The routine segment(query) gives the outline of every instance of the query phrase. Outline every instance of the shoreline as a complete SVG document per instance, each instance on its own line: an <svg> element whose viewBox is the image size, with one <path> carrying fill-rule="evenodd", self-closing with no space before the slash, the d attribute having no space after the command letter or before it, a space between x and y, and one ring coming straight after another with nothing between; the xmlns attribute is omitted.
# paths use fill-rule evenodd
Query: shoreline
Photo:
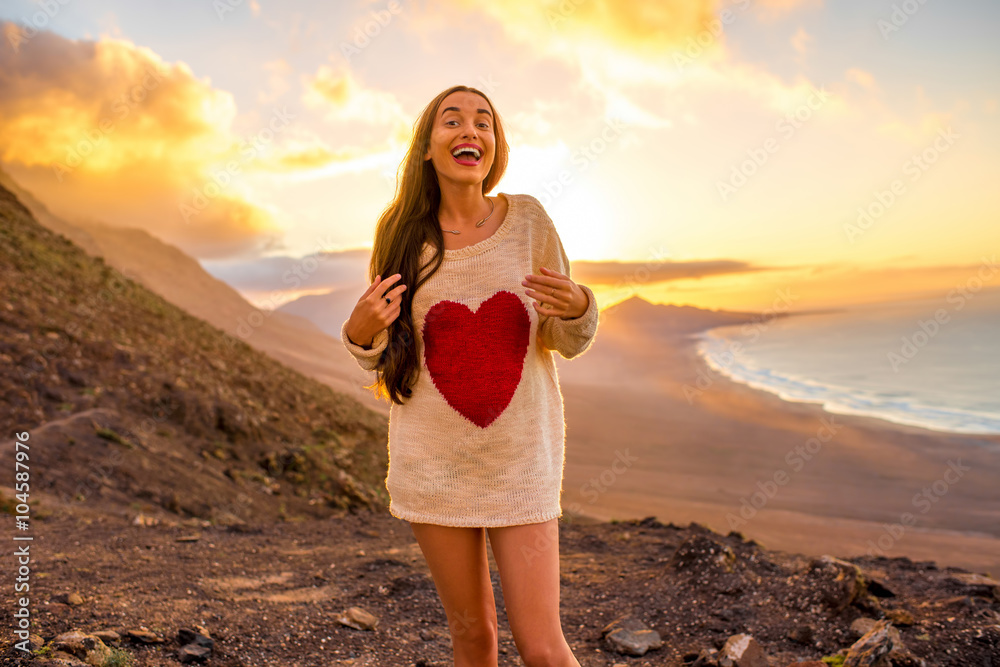
<svg viewBox="0 0 1000 667"><path fill-rule="evenodd" d="M819 388L828 395L819 397L796 397L788 391L759 380L739 378L739 374L733 374L733 367L738 364L722 365L719 369L705 356L698 355L697 348L705 339L706 334L712 330L725 328L733 325L724 324L699 331L691 334L692 348L708 372L724 375L731 381L776 396L787 403L809 403L818 405L830 415L865 417L873 418L899 426L915 427L946 435L957 435L977 437L1000 436L1000 431L996 432L984 431L968 432L949 429L928 419L923 423L918 423L919 414L914 413L912 421L901 421L902 417L895 418L893 414L883 414L874 409L867 410L863 408L853 409L846 407L841 411L831 409L827 406L836 400L830 396L831 391L827 385L816 383ZM777 375L794 383L802 380L786 375ZM998 419L983 414L984 419Z"/></svg>
<svg viewBox="0 0 1000 667"><path fill-rule="evenodd" d="M661 522L685 525L693 520L724 534L733 529L771 549L808 554L903 556L1000 575L1000 509L993 482L1000 477L1000 435L977 435L943 432L866 415L843 415L826 411L819 403L785 400L773 393L738 382L713 369L697 354L695 334L640 341L631 347L594 349L590 361L561 365L559 371L566 403L567 439L563 492L564 519L625 520L656 516ZM613 464L615 452L625 449L638 463L625 469ZM948 473L950 460L961 472ZM693 395L693 386L706 387Z"/></svg>

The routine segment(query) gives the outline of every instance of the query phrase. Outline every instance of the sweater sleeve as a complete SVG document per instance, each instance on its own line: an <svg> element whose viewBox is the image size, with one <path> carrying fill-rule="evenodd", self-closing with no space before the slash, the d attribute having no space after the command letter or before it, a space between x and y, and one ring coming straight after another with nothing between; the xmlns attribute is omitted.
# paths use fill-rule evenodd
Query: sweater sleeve
<svg viewBox="0 0 1000 667"><path fill-rule="evenodd" d="M345 320L342 325L341 334L342 342L347 349L354 357L360 367L366 371L375 370L382 353L387 346L389 337L388 332L388 327L384 329L375 336L372 342L372 348L368 349L354 343L349 338L346 332L346 325L349 320Z"/></svg>
<svg viewBox="0 0 1000 667"><path fill-rule="evenodd" d="M585 292L589 300L587 309L579 318L565 319L555 316L540 316L539 335L545 347L557 351L564 359L571 359L585 352L591 344L596 334L599 313L595 296L589 287L578 283L579 287ZM571 277L570 263L554 225L550 221L540 265ZM543 275L539 269L537 275Z"/></svg>

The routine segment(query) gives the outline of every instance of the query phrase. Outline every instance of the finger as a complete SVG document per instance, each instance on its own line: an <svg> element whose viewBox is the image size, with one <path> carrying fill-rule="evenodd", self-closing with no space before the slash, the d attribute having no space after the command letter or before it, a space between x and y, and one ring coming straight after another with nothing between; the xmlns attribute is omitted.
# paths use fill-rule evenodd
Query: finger
<svg viewBox="0 0 1000 667"><path fill-rule="evenodd" d="M569 279L569 276L558 272L544 266L539 269L553 276L564 279Z"/></svg>
<svg viewBox="0 0 1000 667"><path fill-rule="evenodd" d="M375 280L370 284L362 295L362 299L367 298L375 289L380 283L380 276L376 276Z"/></svg>
<svg viewBox="0 0 1000 667"><path fill-rule="evenodd" d="M381 281L376 285L373 284L374 292L380 294L383 298L387 291L391 288L391 285L401 279L401 274L397 273Z"/></svg>
<svg viewBox="0 0 1000 667"><path fill-rule="evenodd" d="M550 294L550 290L540 291L532 290L528 290L530 296L543 304L559 305L560 302L557 295Z"/></svg>
<svg viewBox="0 0 1000 667"><path fill-rule="evenodd" d="M384 299L387 297L392 298L396 296L399 292L395 291L399 289L398 285L395 290L392 289L383 282L382 285L385 288L381 290L382 294L381 294L380 298Z"/></svg>
<svg viewBox="0 0 1000 667"><path fill-rule="evenodd" d="M401 294L403 290L398 290L398 289L386 293L382 298L383 301L387 299L390 301L387 305L394 306L399 305L402 301Z"/></svg>
<svg viewBox="0 0 1000 667"><path fill-rule="evenodd" d="M546 306L533 302L533 304L537 312L542 315L551 316L559 310L553 307Z"/></svg>
<svg viewBox="0 0 1000 667"><path fill-rule="evenodd" d="M392 284L401 280L401 274L397 273L382 280L380 284L387 286L392 285Z"/></svg>
<svg viewBox="0 0 1000 667"><path fill-rule="evenodd" d="M547 292L543 293L539 293L535 292L534 297L538 302L540 306L549 309L557 309L563 306L563 303L559 300L558 295L551 295Z"/></svg>
<svg viewBox="0 0 1000 667"><path fill-rule="evenodd" d="M526 295L538 302L544 301L542 300L549 295L547 293L543 293L529 288L524 291L526 291Z"/></svg>
<svg viewBox="0 0 1000 667"><path fill-rule="evenodd" d="M567 292L559 286L555 287L546 287L540 290L526 290L536 297L534 298L543 299L547 302L556 305L564 305L567 301Z"/></svg>
<svg viewBox="0 0 1000 667"><path fill-rule="evenodd" d="M547 291L553 288L560 288L564 286L565 282L559 279L552 277L529 275L521 284L540 291Z"/></svg>

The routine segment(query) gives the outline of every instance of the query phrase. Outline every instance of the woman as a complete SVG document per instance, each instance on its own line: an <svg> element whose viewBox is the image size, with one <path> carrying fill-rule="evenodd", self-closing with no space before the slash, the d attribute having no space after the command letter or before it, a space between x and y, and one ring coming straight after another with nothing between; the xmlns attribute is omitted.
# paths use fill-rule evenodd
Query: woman
<svg viewBox="0 0 1000 667"><path fill-rule="evenodd" d="M342 341L364 370L377 370L376 393L390 398L388 491L392 516L408 521L425 557L449 622L456 666L497 665L497 619L485 542L487 532L500 575L511 632L525 665L579 666L563 635L559 613L558 521L564 458L563 405L552 350L569 359L586 351L597 332L598 311L592 290L571 280L569 262L554 226L537 199L529 195L487 196L505 172L508 148L500 118L487 96L472 87L456 86L441 92L420 114L394 198L378 220L369 273L371 283L342 327Z"/></svg>

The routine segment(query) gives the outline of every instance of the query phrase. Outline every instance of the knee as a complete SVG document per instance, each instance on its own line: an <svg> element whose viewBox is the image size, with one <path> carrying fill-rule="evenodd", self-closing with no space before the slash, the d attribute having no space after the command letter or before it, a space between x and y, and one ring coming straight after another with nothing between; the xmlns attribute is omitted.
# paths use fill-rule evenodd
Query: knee
<svg viewBox="0 0 1000 667"><path fill-rule="evenodd" d="M527 667L561 667L568 664L573 664L569 660L571 653L565 639L560 636L559 641L545 642L535 641L521 649L518 645L518 651L522 660Z"/></svg>
<svg viewBox="0 0 1000 667"><path fill-rule="evenodd" d="M488 617L478 618L469 616L465 617L456 617L450 621L449 628L453 643L460 644L468 650L487 653L496 648L498 641L498 633L496 621Z"/></svg>

